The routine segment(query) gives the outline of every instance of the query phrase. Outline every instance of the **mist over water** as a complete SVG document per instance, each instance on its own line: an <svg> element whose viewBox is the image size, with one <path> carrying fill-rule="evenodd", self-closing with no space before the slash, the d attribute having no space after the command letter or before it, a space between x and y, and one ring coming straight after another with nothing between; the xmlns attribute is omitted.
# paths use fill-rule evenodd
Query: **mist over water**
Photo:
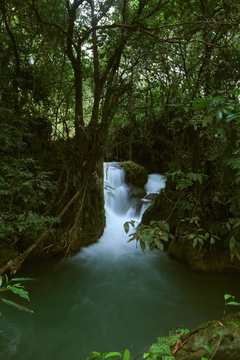
<svg viewBox="0 0 240 360"><path fill-rule="evenodd" d="M142 252L135 242L127 243L129 236L124 232L123 223L131 219L140 221L142 212L148 206L148 202L129 198L129 188L125 183L125 172L116 163L105 164L105 182L116 190L109 188L105 189L106 227L102 238L95 244L83 249L55 271L58 264L58 259L41 260L28 265L19 276L35 277L34 281L25 283L30 296L30 303L6 293L9 299L20 303L34 310L34 314L20 312L3 304L1 310L3 315L0 319L0 359L7 360L86 360L91 351L105 352L130 350L132 358L145 351L161 336L167 335L169 331L182 325L187 328L191 328L200 323L208 320L221 318L224 307L223 295L227 293L235 295L237 301L240 301L239 276L229 276L192 273L185 265L177 262L158 250ZM149 181L145 189L150 194L165 185L161 175L149 175ZM115 198L110 193L114 194Z"/></svg>

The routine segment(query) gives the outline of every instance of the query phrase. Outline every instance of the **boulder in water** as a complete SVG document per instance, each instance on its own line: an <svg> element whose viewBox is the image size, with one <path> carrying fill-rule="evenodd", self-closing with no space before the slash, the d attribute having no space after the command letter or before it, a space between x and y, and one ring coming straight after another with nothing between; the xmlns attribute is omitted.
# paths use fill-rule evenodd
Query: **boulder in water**
<svg viewBox="0 0 240 360"><path fill-rule="evenodd" d="M133 197L142 198L146 195L146 190L142 188L137 187L132 185L129 185L129 188L128 193L130 198L135 198Z"/></svg>
<svg viewBox="0 0 240 360"><path fill-rule="evenodd" d="M155 200L158 196L160 194L157 193L151 193L147 194L144 198L145 199L154 201L152 200Z"/></svg>
<svg viewBox="0 0 240 360"><path fill-rule="evenodd" d="M122 163L120 163L121 168L122 166L125 171L126 177L126 182L131 184L137 187L142 187L147 183L148 179L148 174L147 170L143 167L137 164L132 161L126 161Z"/></svg>

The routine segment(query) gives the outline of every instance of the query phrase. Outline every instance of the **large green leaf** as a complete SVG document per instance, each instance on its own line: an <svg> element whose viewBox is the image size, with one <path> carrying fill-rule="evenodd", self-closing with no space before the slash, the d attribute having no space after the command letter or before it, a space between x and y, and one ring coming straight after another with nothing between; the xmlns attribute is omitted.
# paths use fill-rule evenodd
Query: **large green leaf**
<svg viewBox="0 0 240 360"><path fill-rule="evenodd" d="M111 352L107 353L107 355L105 357L105 359L111 357L116 356L120 356L122 359L122 357L121 353L117 352Z"/></svg>
<svg viewBox="0 0 240 360"><path fill-rule="evenodd" d="M130 358L130 353L128 349L126 349L124 353L123 360L129 360Z"/></svg>
<svg viewBox="0 0 240 360"><path fill-rule="evenodd" d="M231 305L240 306L240 303L232 301L230 302L228 302L227 305Z"/></svg>
<svg viewBox="0 0 240 360"><path fill-rule="evenodd" d="M25 290L21 288L18 288L14 286L8 285L7 288L8 289L12 291L13 293L17 294L23 298L27 299L29 302L29 299L28 292Z"/></svg>
<svg viewBox="0 0 240 360"><path fill-rule="evenodd" d="M5 299L1 299L2 301L8 305L9 305L20 310L27 312L33 313L33 311L27 308L16 303Z"/></svg>
<svg viewBox="0 0 240 360"><path fill-rule="evenodd" d="M225 294L224 297L225 301L226 300L229 298L234 298L236 297L229 294Z"/></svg>

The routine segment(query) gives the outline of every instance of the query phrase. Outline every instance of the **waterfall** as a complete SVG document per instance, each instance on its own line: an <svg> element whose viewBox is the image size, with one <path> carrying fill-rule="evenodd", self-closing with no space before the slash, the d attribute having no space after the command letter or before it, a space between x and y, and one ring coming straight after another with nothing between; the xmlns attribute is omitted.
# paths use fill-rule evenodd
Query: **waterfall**
<svg viewBox="0 0 240 360"><path fill-rule="evenodd" d="M143 213L152 202L146 199L139 199L129 196L129 192L130 188L125 182L125 171L119 165L119 163L104 163L104 176L105 188L104 192L105 200L105 208L108 214L113 213L126 218L126 221L133 218L139 222ZM163 179L162 181L162 176L158 174L149 175L148 181L145 187L147 194L154 193L158 191L166 185Z"/></svg>

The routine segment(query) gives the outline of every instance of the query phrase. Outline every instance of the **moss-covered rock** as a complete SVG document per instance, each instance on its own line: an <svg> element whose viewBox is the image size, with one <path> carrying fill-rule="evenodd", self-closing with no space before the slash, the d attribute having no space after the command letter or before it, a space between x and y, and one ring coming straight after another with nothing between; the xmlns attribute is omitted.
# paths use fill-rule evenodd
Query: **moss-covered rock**
<svg viewBox="0 0 240 360"><path fill-rule="evenodd" d="M182 343L187 340L183 347L176 352L175 359L178 360L198 360L202 357L209 359L210 355L203 344L208 344L214 356L214 360L235 360L240 359L240 312L236 313L230 314L222 318L220 321L222 325L216 320L210 321L203 324L199 325L181 338ZM236 324L238 326L234 326L232 323Z"/></svg>
<svg viewBox="0 0 240 360"><path fill-rule="evenodd" d="M130 161L127 161L120 163L120 166L125 170L126 178L126 182L131 184L137 187L142 187L147 183L148 179L148 174L147 170L143 167L139 165L134 162L129 160Z"/></svg>

